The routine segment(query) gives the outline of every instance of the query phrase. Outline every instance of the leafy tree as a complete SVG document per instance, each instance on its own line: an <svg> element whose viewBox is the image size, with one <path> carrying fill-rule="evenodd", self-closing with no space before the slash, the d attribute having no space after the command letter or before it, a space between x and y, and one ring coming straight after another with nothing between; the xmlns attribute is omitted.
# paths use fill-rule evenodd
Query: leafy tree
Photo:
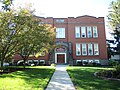
<svg viewBox="0 0 120 90"><path fill-rule="evenodd" d="M14 0L0 0L1 3L2 1L3 7L2 5L2 9L6 11L10 11L10 6L12 5L12 1Z"/></svg>
<svg viewBox="0 0 120 90"><path fill-rule="evenodd" d="M39 19L34 17L32 13L27 9L22 9L16 12L11 10L10 12L0 12L0 55L1 67L3 67L3 63L7 61L8 61L8 59L17 53L19 53L22 57L24 60L24 61L28 59L29 55L32 53L36 53L40 51L41 49L42 48L49 49L51 42L53 42L54 38L54 30L51 26L47 25L39 24L40 20Z"/></svg>
<svg viewBox="0 0 120 90"><path fill-rule="evenodd" d="M23 38L21 42L21 44L19 48L20 51L17 53L23 58L24 62L24 69L25 67L25 63L28 59L30 55L34 54L38 54L36 55L39 56L39 52L42 52L43 50L47 50L52 47L50 46L53 44L51 44L54 40L55 34L54 36L55 32L54 34L54 28L53 28L49 25L44 24L40 24L40 20L32 15L29 10L25 9L25 12L29 12L29 15L23 15L22 20L24 20L25 25L26 25L24 29L24 33L25 32L21 38Z"/></svg>
<svg viewBox="0 0 120 90"><path fill-rule="evenodd" d="M16 14L12 12L14 11L9 11L11 12L0 12L0 58L2 68L3 66L3 62L7 61L8 58L12 57L12 56L17 49L17 45L18 47L20 43L19 42L20 31L21 33L20 25L17 25L16 20L17 22L16 15Z"/></svg>
<svg viewBox="0 0 120 90"><path fill-rule="evenodd" d="M114 36L116 44L116 47L114 48L118 53L120 56L120 0L115 1L117 2L113 1L110 6L110 11L108 16L109 22L111 26L113 31L112 34ZM120 58L119 57L119 59L120 59Z"/></svg>

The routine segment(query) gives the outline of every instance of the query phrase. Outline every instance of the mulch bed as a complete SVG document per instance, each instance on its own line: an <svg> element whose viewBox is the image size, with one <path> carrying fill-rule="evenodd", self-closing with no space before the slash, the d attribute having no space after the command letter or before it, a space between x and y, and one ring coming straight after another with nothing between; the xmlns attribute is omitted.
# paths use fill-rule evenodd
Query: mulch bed
<svg viewBox="0 0 120 90"><path fill-rule="evenodd" d="M107 80L116 80L120 81L120 78L114 77L110 77L112 76L108 74L107 76L103 75L100 75L100 72L95 72L94 75L95 76L99 78L101 78Z"/></svg>

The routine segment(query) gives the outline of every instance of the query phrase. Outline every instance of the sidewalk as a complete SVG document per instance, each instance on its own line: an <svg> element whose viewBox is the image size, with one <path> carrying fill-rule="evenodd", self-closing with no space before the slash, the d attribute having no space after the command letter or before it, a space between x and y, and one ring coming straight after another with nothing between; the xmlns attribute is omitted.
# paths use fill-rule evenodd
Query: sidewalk
<svg viewBox="0 0 120 90"><path fill-rule="evenodd" d="M46 89L47 90L75 90L75 88L66 70L66 66L68 65L58 65L57 64L56 69Z"/></svg>

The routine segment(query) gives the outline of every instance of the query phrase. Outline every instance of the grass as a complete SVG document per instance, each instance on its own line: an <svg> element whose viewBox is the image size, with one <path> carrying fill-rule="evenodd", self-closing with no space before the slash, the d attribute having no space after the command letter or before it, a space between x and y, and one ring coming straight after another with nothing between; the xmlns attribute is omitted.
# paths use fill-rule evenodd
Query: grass
<svg viewBox="0 0 120 90"><path fill-rule="evenodd" d="M120 81L108 80L103 79L95 77L94 74L94 72L101 70L107 69L111 69L112 68L107 68L93 67L67 67L67 70L77 90L120 90Z"/></svg>
<svg viewBox="0 0 120 90"><path fill-rule="evenodd" d="M1 75L0 76L0 90L44 90L46 87L55 69L54 68L50 68L43 66L39 66L35 67L31 67L30 69L23 70L25 71L17 71L12 73Z"/></svg>

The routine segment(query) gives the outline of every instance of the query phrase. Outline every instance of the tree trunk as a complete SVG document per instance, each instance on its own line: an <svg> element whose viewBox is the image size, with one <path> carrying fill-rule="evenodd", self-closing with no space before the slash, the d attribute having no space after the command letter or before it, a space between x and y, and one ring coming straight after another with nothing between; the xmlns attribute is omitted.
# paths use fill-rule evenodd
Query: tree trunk
<svg viewBox="0 0 120 90"><path fill-rule="evenodd" d="M24 63L23 61L24 66L23 64L24 68L24 70L26 65L25 64L26 59L24 57Z"/></svg>
<svg viewBox="0 0 120 90"><path fill-rule="evenodd" d="M1 68L3 68L3 60L1 60Z"/></svg>

